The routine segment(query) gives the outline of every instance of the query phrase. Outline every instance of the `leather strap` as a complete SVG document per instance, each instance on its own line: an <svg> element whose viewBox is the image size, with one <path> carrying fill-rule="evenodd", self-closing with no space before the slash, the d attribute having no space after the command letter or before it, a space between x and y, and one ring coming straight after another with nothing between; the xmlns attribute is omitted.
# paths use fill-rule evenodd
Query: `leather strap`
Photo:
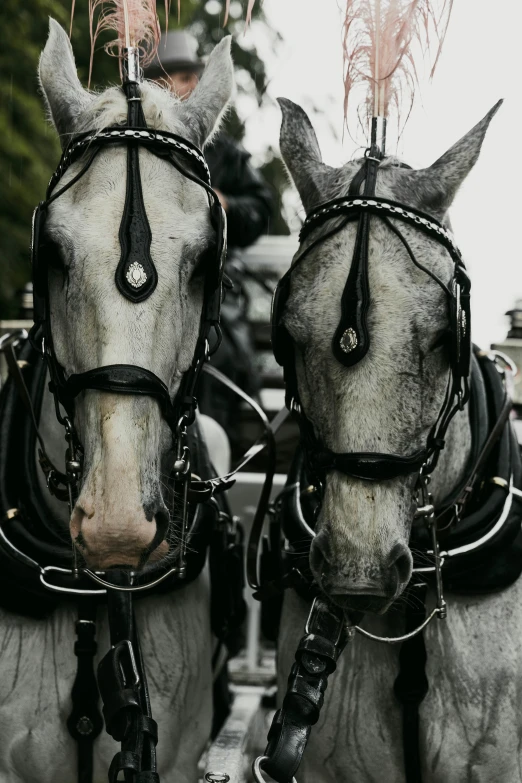
<svg viewBox="0 0 522 783"><path fill-rule="evenodd" d="M65 381L65 394L74 399L79 393L88 389L123 394L151 396L158 400L163 415L171 427L176 425L175 412L170 397L169 390L163 381L151 371L136 365L106 365L78 374L73 374Z"/></svg>
<svg viewBox="0 0 522 783"><path fill-rule="evenodd" d="M121 294L134 303L143 301L151 295L155 289L158 281L158 276L150 251L152 236L144 202L141 181L138 143L128 143L127 151L126 197L119 232L119 238L121 250L120 260L115 273L115 283ZM128 124L140 127L146 127L137 84L128 84L125 89L130 98Z"/></svg>
<svg viewBox="0 0 522 783"><path fill-rule="evenodd" d="M337 660L348 640L345 631L345 612L319 595L313 603L304 634L299 643L282 706L276 713L269 731L263 767L278 783L288 783L296 773L300 765L312 727L319 719L329 675L335 671Z"/></svg>
<svg viewBox="0 0 522 783"><path fill-rule="evenodd" d="M380 481L389 480L418 471L425 462L427 455L427 450L423 449L406 456L374 452L359 452L335 453L323 446L323 450L309 456L315 468L322 472L334 470L355 478L368 481Z"/></svg>
<svg viewBox="0 0 522 783"><path fill-rule="evenodd" d="M400 669L394 685L394 691L397 698L403 706L403 753L405 768L406 783L422 783L422 768L420 746L419 723L419 709L420 705L428 693L429 685L425 670L427 658L424 636L422 632L402 643L399 658ZM418 584L413 587L414 593L406 610L406 625L405 632L409 633L422 624L426 617L425 602L427 584Z"/></svg>
<svg viewBox="0 0 522 783"><path fill-rule="evenodd" d="M111 641L111 649L98 666L98 681L104 705L103 709L107 731L117 741L121 742L121 751L114 756L109 771L109 783L117 783L120 772L124 772L126 781L137 783L140 773L150 776L141 778L142 782L159 783L156 766L157 723L152 719L148 688L134 615L132 593L110 590L106 593ZM126 569L114 569L111 573L111 583L121 586L131 586L130 572Z"/></svg>
<svg viewBox="0 0 522 783"><path fill-rule="evenodd" d="M74 652L78 659L76 676L71 693L72 711L67 720L67 727L71 736L77 741L77 757L78 783L93 783L93 751L94 741L103 729L103 720L98 707L99 695L93 664L97 648L95 639L96 625L96 604L92 600L84 599L79 602L78 620L76 624L77 641L75 643Z"/></svg>
<svg viewBox="0 0 522 783"><path fill-rule="evenodd" d="M370 304L370 294L368 272L370 214L364 211L360 214L351 266L341 299L341 318L332 340L332 351L337 360L346 366L352 366L357 363L366 355L370 345L367 317ZM364 179L364 196L374 195L379 161L368 157L350 185L350 196L358 193L361 179ZM348 340L351 348L346 347Z"/></svg>

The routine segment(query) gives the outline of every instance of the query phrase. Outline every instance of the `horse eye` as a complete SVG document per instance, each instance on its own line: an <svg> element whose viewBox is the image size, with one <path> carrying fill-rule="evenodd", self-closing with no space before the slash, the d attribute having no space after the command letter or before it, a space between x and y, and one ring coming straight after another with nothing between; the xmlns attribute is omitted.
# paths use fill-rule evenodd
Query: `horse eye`
<svg viewBox="0 0 522 783"><path fill-rule="evenodd" d="M49 237L44 237L44 239L40 246L39 251L40 258L44 260L46 266L59 269L63 269L66 265L64 257L63 248L56 242Z"/></svg>
<svg viewBox="0 0 522 783"><path fill-rule="evenodd" d="M436 339L429 345L428 353L433 353L443 348L448 348L451 336L449 330L446 330L438 335Z"/></svg>
<svg viewBox="0 0 522 783"><path fill-rule="evenodd" d="M198 257L191 273L190 280L206 275L212 264L217 264L216 254L217 252L217 245L212 241Z"/></svg>

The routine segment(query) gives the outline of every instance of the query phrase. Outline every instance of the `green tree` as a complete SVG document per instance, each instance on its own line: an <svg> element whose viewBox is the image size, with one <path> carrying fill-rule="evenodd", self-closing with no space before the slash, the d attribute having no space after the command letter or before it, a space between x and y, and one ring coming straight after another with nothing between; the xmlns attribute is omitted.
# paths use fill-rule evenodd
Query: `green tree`
<svg viewBox="0 0 522 783"><path fill-rule="evenodd" d="M47 122L37 82L37 67L39 55L47 37L48 17L52 16L69 29L71 0L32 0L28 5L16 0L2 0L0 8L0 317L13 316L16 311L15 293L30 277L30 259L29 252L31 215L35 205L43 197L48 180L59 159L60 149L55 133ZM238 0L231 2L232 13L229 24L223 29L223 4L216 0L203 3L199 0L181 0L180 27L189 27L201 43L201 54L207 55L224 34L234 33L233 54L238 76L239 91L255 96L260 110L263 106L267 82L264 64L255 48L242 47L242 36L238 35L242 28L245 2L241 5ZM80 79L87 85L90 54L88 0L76 0L72 39ZM92 88L103 87L119 80L117 61L100 51L109 34L98 41L93 64ZM273 150L267 149L263 170L277 193L286 186L281 161ZM236 112L231 112L227 120L227 130L238 139L243 136L243 120ZM288 229L280 213L273 220L272 233L287 233ZM256 3L253 16L256 24L264 24L261 3ZM169 25L170 30L178 26L174 0ZM264 25L276 45L279 37Z"/></svg>

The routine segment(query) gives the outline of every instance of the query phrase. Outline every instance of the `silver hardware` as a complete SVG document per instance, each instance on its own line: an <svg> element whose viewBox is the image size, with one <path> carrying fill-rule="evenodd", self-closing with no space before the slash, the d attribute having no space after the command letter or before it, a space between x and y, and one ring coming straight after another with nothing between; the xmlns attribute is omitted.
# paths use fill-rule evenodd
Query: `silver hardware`
<svg viewBox="0 0 522 783"><path fill-rule="evenodd" d="M179 567L175 566L152 582L142 585L131 586L127 587L115 585L103 579L96 573L87 568L83 568L82 572L87 575L90 579L107 588L119 592L137 592L147 590L159 584L173 574L177 574L181 576ZM107 591L103 590L104 591L82 591L89 594L103 594ZM81 592L79 591L75 591L69 590L69 592Z"/></svg>
<svg viewBox="0 0 522 783"><path fill-rule="evenodd" d="M126 278L129 284L133 287L137 289L144 285L148 278L142 265L137 262L132 262L134 263L130 264L126 273Z"/></svg>
<svg viewBox="0 0 522 783"><path fill-rule="evenodd" d="M129 658L131 663L132 673L134 677L134 681L131 685L138 686L140 682L140 676L138 670L134 653L133 647L129 639L125 639L112 646L112 649L115 649L119 647L126 647L129 654ZM120 662L120 666L126 687L131 683L126 682L125 673L122 667Z"/></svg>
<svg viewBox="0 0 522 783"><path fill-rule="evenodd" d="M35 564L40 570L40 581L45 587L53 592L77 595L105 595L107 590L91 590L75 588L69 588L55 585L46 581L45 577L48 572L56 572L65 573L72 576L76 573L73 569L69 569L53 566L40 567L36 562Z"/></svg>
<svg viewBox="0 0 522 783"><path fill-rule="evenodd" d="M434 516L434 508L433 504L428 504L418 507L415 512L414 518L428 518Z"/></svg>
<svg viewBox="0 0 522 783"><path fill-rule="evenodd" d="M77 721L76 728L79 734L83 736L88 736L92 733L93 729L93 724L91 720L87 716L83 716Z"/></svg>
<svg viewBox="0 0 522 783"><path fill-rule="evenodd" d="M382 643L393 644L400 643L412 638L424 630L437 614L442 620L442 609L436 606L422 624L408 634L396 637L381 637L367 631L359 626L349 626L349 628L354 628L356 632L365 637ZM444 613L445 611L445 603L444 605Z"/></svg>
<svg viewBox="0 0 522 783"><path fill-rule="evenodd" d="M269 757L265 756L258 756L253 763L252 768L252 772L254 776L256 783L266 783L266 779L264 777L262 773L262 767L265 762L269 760ZM291 783L297 783L295 777L293 777Z"/></svg>
<svg viewBox="0 0 522 783"><path fill-rule="evenodd" d="M139 60L139 51L138 47L133 47L123 48L123 61L124 81L139 83L141 79Z"/></svg>
<svg viewBox="0 0 522 783"><path fill-rule="evenodd" d="M342 351L347 354L351 353L358 345L358 338L356 333L354 329L350 327L351 328L346 329L342 335L339 343Z"/></svg>

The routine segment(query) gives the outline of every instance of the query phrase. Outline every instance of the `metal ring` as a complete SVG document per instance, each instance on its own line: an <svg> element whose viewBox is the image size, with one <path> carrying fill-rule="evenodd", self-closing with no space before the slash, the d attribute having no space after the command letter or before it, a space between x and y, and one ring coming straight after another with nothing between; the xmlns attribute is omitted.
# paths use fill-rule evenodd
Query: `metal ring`
<svg viewBox="0 0 522 783"><path fill-rule="evenodd" d="M263 763L270 759L268 756L258 756L255 760L252 765L252 770L256 783L267 783L262 773L262 767ZM296 779L297 778L293 777L291 783L297 783Z"/></svg>
<svg viewBox="0 0 522 783"><path fill-rule="evenodd" d="M94 581L109 589L119 592L136 592L148 590L160 583L173 574L178 573L179 575L179 569L177 565L152 582L146 584L127 587L115 585L105 580L87 568L83 568L82 571Z"/></svg>

